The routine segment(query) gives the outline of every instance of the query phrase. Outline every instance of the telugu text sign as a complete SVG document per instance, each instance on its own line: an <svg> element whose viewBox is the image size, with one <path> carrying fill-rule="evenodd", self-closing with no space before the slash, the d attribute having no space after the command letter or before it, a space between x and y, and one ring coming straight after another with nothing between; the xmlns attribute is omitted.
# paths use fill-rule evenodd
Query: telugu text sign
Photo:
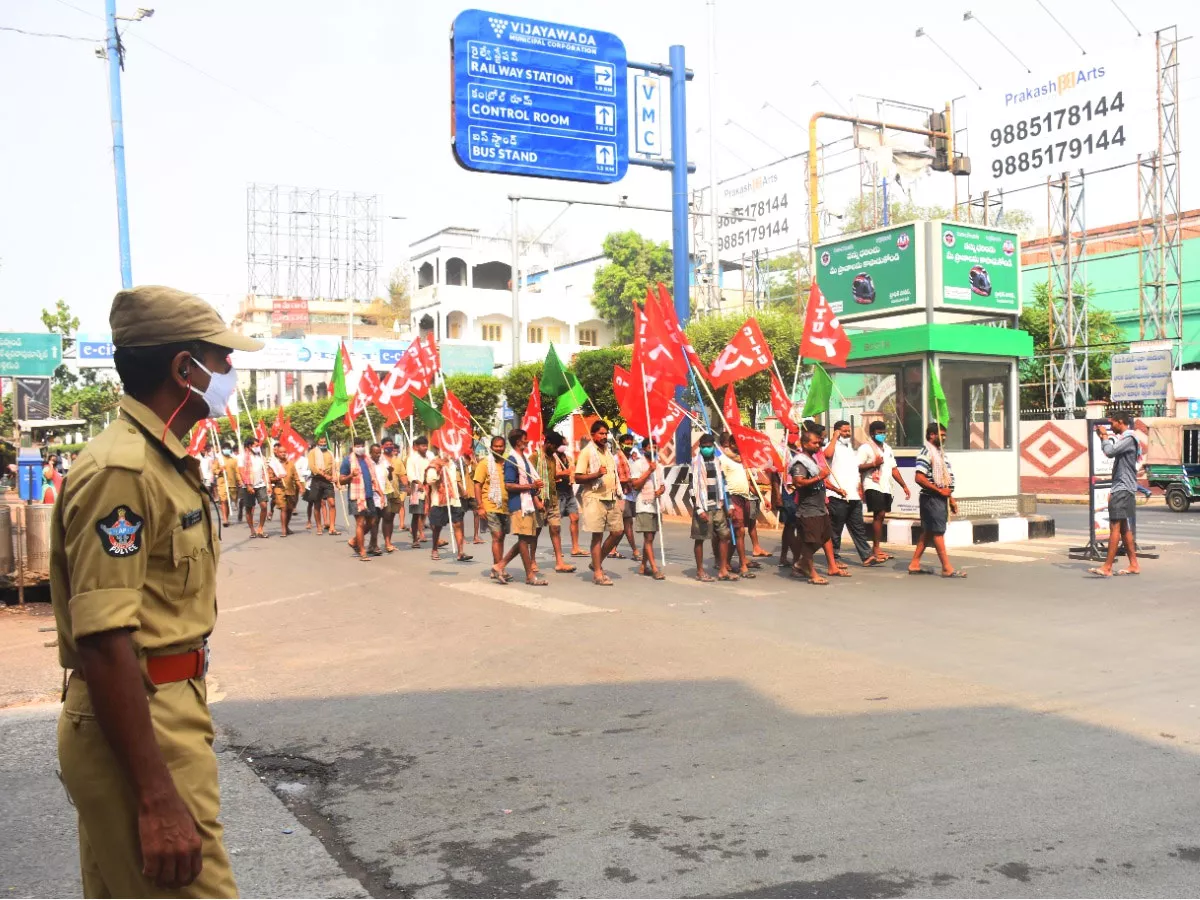
<svg viewBox="0 0 1200 900"><path fill-rule="evenodd" d="M40 377L50 377L62 362L62 340L60 335L44 333L0 333L0 376L9 377L25 376Z"/></svg>
<svg viewBox="0 0 1200 900"><path fill-rule="evenodd" d="M936 249L940 259L940 305L1020 314L1019 237L1015 233L935 221L933 236L941 243Z"/></svg>
<svg viewBox="0 0 1200 900"><path fill-rule="evenodd" d="M1046 63L1025 78L998 78L972 101L970 125L973 165L972 190L1015 190L1068 170L1095 170L1132 161L1156 146L1156 100L1153 38L1145 38L1087 54L1085 65L1079 56L1064 51L1059 61Z"/></svg>
<svg viewBox="0 0 1200 900"><path fill-rule="evenodd" d="M459 164L470 170L605 183L619 181L628 168L627 65L623 42L613 34L479 10L466 10L455 19L453 34L453 95L454 151Z"/></svg>
<svg viewBox="0 0 1200 900"><path fill-rule="evenodd" d="M922 301L918 279L919 246L924 243L916 225L908 224L898 227L819 245L816 250L818 284L834 312L843 320L858 316L875 315L912 308Z"/></svg>
<svg viewBox="0 0 1200 900"><path fill-rule="evenodd" d="M1172 353L1170 349L1135 353L1116 354L1111 357L1111 401L1118 402L1166 399L1172 370Z"/></svg>

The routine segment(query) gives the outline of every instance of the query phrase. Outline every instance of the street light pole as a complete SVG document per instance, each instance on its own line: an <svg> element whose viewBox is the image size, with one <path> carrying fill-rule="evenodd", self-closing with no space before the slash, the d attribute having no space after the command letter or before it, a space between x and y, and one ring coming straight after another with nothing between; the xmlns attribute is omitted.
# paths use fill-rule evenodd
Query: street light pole
<svg viewBox="0 0 1200 900"><path fill-rule="evenodd" d="M518 198L510 196L511 204L511 294L512 344L512 366L515 367L520 364L520 336L518 272L519 267L518 208Z"/></svg>
<svg viewBox="0 0 1200 900"><path fill-rule="evenodd" d="M109 100L112 135L112 146L116 192L120 270L122 287L126 289L132 288L131 259L128 214L120 73L121 69L120 37L117 29L116 0L105 0L107 34L106 47L109 81Z"/></svg>

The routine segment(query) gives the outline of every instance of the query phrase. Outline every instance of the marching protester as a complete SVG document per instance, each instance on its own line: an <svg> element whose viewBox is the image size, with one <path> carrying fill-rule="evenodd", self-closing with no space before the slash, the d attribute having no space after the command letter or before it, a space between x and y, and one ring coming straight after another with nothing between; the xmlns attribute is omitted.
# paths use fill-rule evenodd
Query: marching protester
<svg viewBox="0 0 1200 900"><path fill-rule="evenodd" d="M426 467L426 515L432 542L430 558L435 561L441 560L439 549L442 530L448 525L452 528L457 548L457 562L470 561L474 556L465 553L464 518L463 498L465 492L462 480L462 470L454 461L436 452Z"/></svg>
<svg viewBox="0 0 1200 900"><path fill-rule="evenodd" d="M618 505L621 495L617 475L617 465L608 446L609 428L603 420L598 419L590 426L591 441L579 452L575 469L575 482L580 485L582 505L581 526L583 531L590 533L591 567L594 585L612 587L613 581L603 572L603 561L619 544L624 534L623 509Z"/></svg>
<svg viewBox="0 0 1200 900"><path fill-rule="evenodd" d="M579 531L580 509L574 479L574 467L571 459L566 451L566 443L564 439L553 453L559 519L567 521L571 545L570 556L574 558L582 558L590 555L579 545Z"/></svg>
<svg viewBox="0 0 1200 900"><path fill-rule="evenodd" d="M316 447L309 452L307 461L311 476L310 489L311 502L315 505L318 536L326 531L331 535L340 535L336 528L336 499L334 479L334 457L328 446L327 438L322 434L317 440Z"/></svg>
<svg viewBox="0 0 1200 900"><path fill-rule="evenodd" d="M887 515L891 512L893 501L892 485L897 484L903 489L906 499L911 499L911 491L902 477L892 449L886 442L887 423L878 420L871 423L868 430L869 440L860 446L858 460L863 490L864 504L873 517L873 534L872 557L877 565L895 558L881 549Z"/></svg>
<svg viewBox="0 0 1200 900"><path fill-rule="evenodd" d="M508 494L505 485L504 467L505 461L505 439L500 436L492 436L489 454L477 464L473 478L477 507L484 511L491 536L493 563L490 573L491 578L503 584L509 583L512 579L505 570L504 555L504 538L509 532Z"/></svg>
<svg viewBox="0 0 1200 900"><path fill-rule="evenodd" d="M1123 540L1129 563L1126 568L1118 571L1117 575L1140 575L1133 524L1136 511L1137 463L1140 450L1137 436L1132 430L1132 420L1128 413L1118 412L1109 416L1109 426L1099 425L1095 429L1101 440L1101 449L1105 456L1113 460L1112 485L1108 502L1108 514L1110 525L1109 543L1105 562L1102 566L1089 569L1090 574L1111 578L1116 557Z"/></svg>
<svg viewBox="0 0 1200 900"><path fill-rule="evenodd" d="M296 457L293 461L296 471L300 495L305 500L306 506L306 530L312 531L313 504L310 490L311 484L311 473L308 467L308 454L304 453Z"/></svg>
<svg viewBox="0 0 1200 900"><path fill-rule="evenodd" d="M747 467L748 478L754 491L748 510L746 527L751 549L751 559L766 558L772 555L761 546L758 528L758 521L763 501L770 497L772 484L770 473L762 469L751 467ZM773 506L772 510L778 509Z"/></svg>
<svg viewBox="0 0 1200 900"><path fill-rule="evenodd" d="M717 459L728 498L730 526L732 530L731 553L736 552L739 560L739 574L741 578L752 579L757 576L750 569L760 568L760 564L750 559L746 548L747 522L753 497L748 472L738 452L736 440L727 434L722 434Z"/></svg>
<svg viewBox="0 0 1200 900"><path fill-rule="evenodd" d="M706 433L699 438L698 451L692 462L692 488L693 510L691 529L698 581L713 582L713 577L706 572L703 563L703 551L705 543L711 541L714 559L717 569L717 581L736 581L739 577L730 571L731 535L726 505L726 490L721 468L717 461L715 441L711 433Z"/></svg>
<svg viewBox="0 0 1200 900"><path fill-rule="evenodd" d="M430 460L428 437L419 434L415 439L406 464L406 473L409 489L409 510L412 545L412 549L419 549L424 539L424 521L426 502L425 472Z"/></svg>
<svg viewBox="0 0 1200 900"><path fill-rule="evenodd" d="M909 574L928 574L929 570L921 568L920 561L927 546L933 545L941 565L941 577L966 578L966 573L953 567L947 554L944 537L950 513L957 514L957 503L952 494L955 485L953 472L943 452L946 429L937 422L928 424L924 446L917 457L915 479L921 490L919 497L921 532L908 568Z"/></svg>
<svg viewBox="0 0 1200 900"><path fill-rule="evenodd" d="M619 437L618 452L615 456L617 468L617 477L622 494L621 506L624 535L631 549L631 556L634 561L639 561L641 556L635 540L633 527L637 494L631 485L630 465L636 455L634 447L635 441L633 434L626 432ZM609 554L610 558L622 558L621 554L615 550Z"/></svg>
<svg viewBox="0 0 1200 900"><path fill-rule="evenodd" d="M781 528L781 543L778 567L783 568L790 565L789 556L795 544L795 530L797 522L795 490L792 484L790 472L795 456L799 451L799 432L789 431L786 437L786 453L783 472L772 472L772 498L774 507L779 511L779 520Z"/></svg>
<svg viewBox="0 0 1200 900"><path fill-rule="evenodd" d="M294 533L290 530L290 522L298 501L300 490L300 482L295 463L288 459L284 446L276 443L273 456L269 463L269 472L276 509L280 509L281 533L284 538Z"/></svg>
<svg viewBox="0 0 1200 900"><path fill-rule="evenodd" d="M826 470L830 469L825 449L828 445L825 426L809 419L804 424L804 429L813 433L817 436L818 448L812 455L813 459L821 469ZM835 554L832 538L832 522L830 528L830 535L823 546L827 561L829 575L836 577L851 577L849 568L840 562ZM826 511L828 514L828 493L831 488L826 481ZM834 493L840 493L838 488Z"/></svg>
<svg viewBox="0 0 1200 900"><path fill-rule="evenodd" d="M828 585L829 581L817 572L814 562L815 553L831 540L831 526L826 504L826 480L830 475L830 471L820 454L821 436L815 429L805 429L801 436L801 451L794 457L790 473L796 496L797 520L793 572L805 578L813 585Z"/></svg>
<svg viewBox="0 0 1200 900"><path fill-rule="evenodd" d="M537 571L533 556L538 527L537 512L543 507L540 495L543 484L532 467L526 455L528 444L527 433L518 427L510 432L508 441L513 451L504 462L504 484L508 497L508 508L511 533L519 539L514 549L519 552L526 575L525 584L533 586L545 586L549 584Z"/></svg>
<svg viewBox="0 0 1200 900"><path fill-rule="evenodd" d="M240 477L236 460L233 457L233 448L225 445L221 450L221 457L214 470L214 478L220 513L223 527L230 527L230 517L234 505L240 503Z"/></svg>
<svg viewBox="0 0 1200 900"><path fill-rule="evenodd" d="M465 492L463 499L464 519L464 532L465 530L465 514L471 511L473 526L472 544L479 545L486 543L480 535L482 519L483 531L487 529L486 522L474 496L473 485L473 474L479 461L472 446L458 462L460 473L469 473L464 475L471 488Z"/></svg>
<svg viewBox="0 0 1200 900"><path fill-rule="evenodd" d="M641 454L630 465L633 490L637 492L634 527L643 539L641 564L637 574L651 576L655 580L664 580L665 576L657 566L654 549L654 541L659 529L658 499L665 492L665 486L659 473L657 462L653 457L650 438L642 441Z"/></svg>
<svg viewBox="0 0 1200 900"><path fill-rule="evenodd" d="M555 557L555 572L562 574L575 573L576 567L565 560L562 547L561 524L562 516L559 492L560 484L558 476L558 454L566 439L556 431L551 431L545 437L544 446L533 454L533 462L540 478L544 485L543 510L540 515L545 528L548 532ZM537 539L534 544L535 554L537 549ZM566 488L570 491L569 480Z"/></svg>
<svg viewBox="0 0 1200 900"><path fill-rule="evenodd" d="M348 485L349 507L355 518L355 534L348 543L362 561L370 561L370 557L382 555L376 546L367 547L367 539L372 536L372 528L384 503L384 489L375 466L367 456L367 449L364 439L355 437L352 452L343 459L341 467L341 483Z"/></svg>
<svg viewBox="0 0 1200 900"><path fill-rule="evenodd" d="M251 537L267 539L265 528L268 510L268 476L266 462L263 457L261 445L258 439L252 436L245 443L239 466L239 475L241 483L241 504L246 514L246 520L251 532ZM254 521L254 510L259 509L259 525L256 532Z"/></svg>
<svg viewBox="0 0 1200 900"><path fill-rule="evenodd" d="M395 440L386 437L382 443L383 464L386 468L386 476L384 480L386 491L386 501L382 514L381 526L385 552L392 553L396 550L392 540L396 527L396 517L400 516L400 530L404 530L404 509L406 497L407 480L406 471L400 467Z"/></svg>
<svg viewBox="0 0 1200 900"><path fill-rule="evenodd" d="M829 446L831 478L827 488L835 494L828 498L828 509L831 520L832 543L836 560L841 559L840 552L843 529L848 530L860 560L865 567L879 564L867 539L863 517L862 482L859 465L859 456L852 443L852 427L848 421L840 420L834 424L834 439Z"/></svg>

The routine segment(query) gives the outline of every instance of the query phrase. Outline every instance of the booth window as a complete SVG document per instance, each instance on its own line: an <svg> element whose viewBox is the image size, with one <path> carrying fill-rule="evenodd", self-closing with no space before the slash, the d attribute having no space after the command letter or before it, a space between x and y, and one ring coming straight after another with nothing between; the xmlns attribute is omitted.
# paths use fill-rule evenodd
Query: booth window
<svg viewBox="0 0 1200 900"><path fill-rule="evenodd" d="M921 359L891 363L870 364L832 373L836 390L831 400L830 420L844 418L855 425L855 442L867 441L867 429L872 421L882 420L887 426L887 441L895 448L920 448L923 443L922 386L924 363Z"/></svg>
<svg viewBox="0 0 1200 900"><path fill-rule="evenodd" d="M950 427L948 431L946 448L953 451L970 450L999 450L1012 448L1012 424L1008 409L1011 364L1006 362L990 362L959 360L941 360L939 378L950 408Z"/></svg>

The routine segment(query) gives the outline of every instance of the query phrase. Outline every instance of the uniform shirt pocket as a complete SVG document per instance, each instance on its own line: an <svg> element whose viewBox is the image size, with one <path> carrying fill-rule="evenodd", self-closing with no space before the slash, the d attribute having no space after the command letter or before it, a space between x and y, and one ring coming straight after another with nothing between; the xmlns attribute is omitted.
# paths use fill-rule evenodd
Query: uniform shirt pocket
<svg viewBox="0 0 1200 900"><path fill-rule="evenodd" d="M196 597L206 583L211 583L214 565L203 523L188 528L178 527L172 532L171 547L173 571L168 573L165 582L167 599L176 602L190 601Z"/></svg>

